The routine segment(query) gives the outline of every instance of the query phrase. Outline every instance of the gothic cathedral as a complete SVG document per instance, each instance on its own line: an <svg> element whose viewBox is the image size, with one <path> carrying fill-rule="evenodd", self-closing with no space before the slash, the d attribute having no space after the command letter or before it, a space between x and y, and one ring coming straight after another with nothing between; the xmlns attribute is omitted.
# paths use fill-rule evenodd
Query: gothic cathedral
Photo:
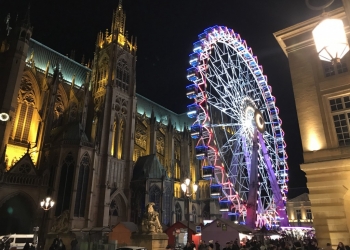
<svg viewBox="0 0 350 250"><path fill-rule="evenodd" d="M209 183L201 178L201 168L194 151L195 142L191 139L189 129L192 122L185 114L176 114L136 93L136 62L137 40L129 36L125 29L126 17L120 0L118 7L113 13L111 29L97 35L93 61L88 63L79 63L33 39L29 11L24 18L13 21L9 15L5 20L5 26L0 35L0 78L2 91L0 91L0 160L0 225L0 235L11 233L31 233L34 226L39 226L43 213L39 202L49 195L57 204L49 211L45 227L45 231L56 230L53 226L55 218L65 213L69 219L67 231L108 227L124 221L139 223L147 202L154 202L164 225L170 225L177 221L189 219L196 223L217 216L214 201L210 199ZM200 185L188 212L180 186L187 176Z"/></svg>

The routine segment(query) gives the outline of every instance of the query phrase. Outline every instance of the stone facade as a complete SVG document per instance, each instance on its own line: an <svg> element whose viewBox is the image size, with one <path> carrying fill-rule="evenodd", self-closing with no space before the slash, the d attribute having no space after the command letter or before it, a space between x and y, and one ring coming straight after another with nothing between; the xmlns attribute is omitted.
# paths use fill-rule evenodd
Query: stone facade
<svg viewBox="0 0 350 250"><path fill-rule="evenodd" d="M56 217L64 213L68 213L69 223L67 231L87 231L91 229L109 227L121 221L133 220L130 214L133 196L130 183L133 177L134 165L140 157L154 155L159 163L159 167L165 174L142 183L150 188L155 184L160 188L164 180L171 193L169 208L169 214L166 218L167 224L185 219L184 198L179 186L186 176L199 183L199 189L190 207L191 219L198 223L205 219L213 218L218 212L209 209L216 206L210 199L208 182L201 179L200 167L194 153L195 142L191 139L188 130L192 122L185 114L176 114L136 93L136 58L137 44L136 39L130 38L125 30L125 15L121 2L113 14L111 30L97 35L93 62L80 63L49 48L32 38L32 30L28 12L25 19L11 20L7 23L14 29L2 29L0 53L0 78L2 89L0 93L0 111L10 115L10 121L0 121L1 160L0 177L0 222L9 226L1 228L0 235L11 232L30 233L33 227L38 225L45 231L56 231L52 227ZM42 221L43 211L38 204L47 195L57 202L54 207L46 213L47 220ZM143 210L146 203L150 201L148 190L139 205L139 211ZM163 196L162 191L154 195Z"/></svg>
<svg viewBox="0 0 350 250"><path fill-rule="evenodd" d="M274 33L277 40L288 58L302 142L304 159L301 169L306 172L313 217L313 222L320 247L325 247L329 241L335 247L340 240L346 245L350 245L350 218L348 205L349 201L348 195L350 173L349 169L350 149L349 132L350 126L348 114L350 110L347 101L350 94L350 56L349 52L339 63L334 64L320 61L314 44L311 32L321 20L321 15ZM329 18L337 18L342 20L349 40L350 24L350 2L343 0L344 6L329 12Z"/></svg>
<svg viewBox="0 0 350 250"><path fill-rule="evenodd" d="M309 199L308 193L304 193L292 199L289 199L286 204L287 208L289 222L290 226L294 227L313 227L313 217L311 207L311 203Z"/></svg>

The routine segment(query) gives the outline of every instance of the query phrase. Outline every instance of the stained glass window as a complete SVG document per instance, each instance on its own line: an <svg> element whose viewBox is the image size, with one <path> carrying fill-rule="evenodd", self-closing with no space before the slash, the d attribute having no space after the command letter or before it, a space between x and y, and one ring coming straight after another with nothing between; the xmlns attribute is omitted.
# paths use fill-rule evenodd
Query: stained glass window
<svg viewBox="0 0 350 250"><path fill-rule="evenodd" d="M159 187L155 184L153 185L152 185L149 191L149 201L155 203L154 208L155 210L159 212L160 210L160 201L161 191Z"/></svg>
<svg viewBox="0 0 350 250"><path fill-rule="evenodd" d="M180 204L177 202L175 206L175 209L176 221L181 221L182 219L182 210Z"/></svg>
<svg viewBox="0 0 350 250"><path fill-rule="evenodd" d="M88 181L89 183L90 158L88 154L89 153L85 153L82 158L79 169L79 174L77 188L75 206L74 212L74 216L79 217L84 217L87 197Z"/></svg>
<svg viewBox="0 0 350 250"><path fill-rule="evenodd" d="M65 210L69 210L71 203L70 205L72 191L72 187L74 174L74 160L73 156L71 152L69 152L63 162L62 169L61 168L59 187L58 191L56 207L55 214L57 216L61 215Z"/></svg>

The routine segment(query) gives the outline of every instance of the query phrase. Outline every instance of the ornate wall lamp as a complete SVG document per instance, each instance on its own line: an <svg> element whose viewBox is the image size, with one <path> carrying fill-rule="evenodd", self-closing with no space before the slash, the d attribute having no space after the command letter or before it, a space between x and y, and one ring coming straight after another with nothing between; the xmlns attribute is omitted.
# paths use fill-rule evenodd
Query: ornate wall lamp
<svg viewBox="0 0 350 250"><path fill-rule="evenodd" d="M322 17L323 15L323 20L316 26L312 32L315 44L320 60L327 61L334 63L339 63L341 58L349 51L349 46L344 27L342 20L338 19L331 18L327 18L327 14L325 12L325 8L329 7L335 0L330 0L327 4L317 7L310 4L310 0L306 0L306 4L310 9L315 10L323 10Z"/></svg>

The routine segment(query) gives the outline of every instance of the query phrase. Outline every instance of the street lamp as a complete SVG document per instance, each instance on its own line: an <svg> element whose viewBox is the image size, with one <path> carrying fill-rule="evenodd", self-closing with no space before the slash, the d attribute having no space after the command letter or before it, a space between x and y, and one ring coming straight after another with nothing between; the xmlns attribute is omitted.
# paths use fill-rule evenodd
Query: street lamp
<svg viewBox="0 0 350 250"><path fill-rule="evenodd" d="M39 230L40 235L38 240L39 248L37 249L43 249L44 245L43 246L44 240L44 226L47 216L47 211L51 209L54 205L55 203L50 197L46 197L48 198L42 200L40 203L41 208L44 210L44 215L41 222L41 226L39 229Z"/></svg>
<svg viewBox="0 0 350 250"><path fill-rule="evenodd" d="M46 211L50 209L54 206L55 202L49 197L47 197L47 198L40 202L40 205L42 209Z"/></svg>
<svg viewBox="0 0 350 250"><path fill-rule="evenodd" d="M187 203L187 238L187 242L190 242L190 238L189 234L190 228L189 224L190 220L190 211L189 213L190 205L190 197L197 192L198 188L198 185L195 183L194 182L192 188L192 192L191 194L190 186L191 180L188 178L186 178L184 182L184 183L181 184L181 188L184 193L185 197L187 197L188 202Z"/></svg>
<svg viewBox="0 0 350 250"><path fill-rule="evenodd" d="M0 121L8 121L9 119L10 118L8 113L0 113Z"/></svg>
<svg viewBox="0 0 350 250"><path fill-rule="evenodd" d="M342 20L338 19L325 18L316 26L312 32L315 44L320 60L326 61L334 63L339 63L341 58L349 51L349 46L343 24ZM323 10L324 13L321 15L326 16L324 9L331 5L335 0L330 0L327 4L317 7L311 5L308 0L306 0L306 4L310 9L315 10Z"/></svg>

